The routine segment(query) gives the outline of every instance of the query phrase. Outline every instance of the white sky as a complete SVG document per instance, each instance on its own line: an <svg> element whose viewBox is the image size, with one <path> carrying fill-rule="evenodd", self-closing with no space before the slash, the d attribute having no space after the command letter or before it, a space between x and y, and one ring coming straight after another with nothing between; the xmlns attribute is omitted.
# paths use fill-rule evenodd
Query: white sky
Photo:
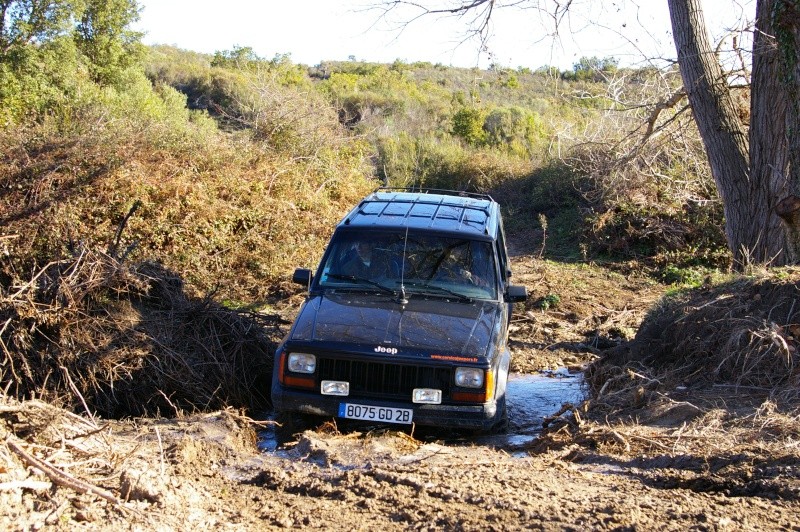
<svg viewBox="0 0 800 532"><path fill-rule="evenodd" d="M568 70L582 56L617 57L622 65L641 64L646 57L675 55L666 0L573 0L570 15L561 25L559 42L547 36L553 30L541 13L513 8L495 11L488 52L480 53L477 41L463 42L466 19L424 17L401 30L398 21L410 19L411 15L395 16L393 22L380 21L378 11L363 11L368 0L163 0L139 0L142 10L137 29L146 32L144 42L148 44L171 44L186 49L208 53L250 45L260 57L270 58L280 53L289 53L293 62L314 66L324 60L346 60L352 56L359 60L386 63L399 59L409 62L426 61L448 65L486 68L493 62L508 67L528 67L533 69L547 64ZM741 25L740 18L752 20L754 16L754 0L701 0L705 9L705 18L715 37L722 36L724 29ZM448 5L447 0L428 0L427 5Z"/></svg>

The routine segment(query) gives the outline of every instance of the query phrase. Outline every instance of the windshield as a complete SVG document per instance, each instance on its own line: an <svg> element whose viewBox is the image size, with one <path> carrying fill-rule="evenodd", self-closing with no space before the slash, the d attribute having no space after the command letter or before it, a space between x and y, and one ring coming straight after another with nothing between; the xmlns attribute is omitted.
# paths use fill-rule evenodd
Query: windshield
<svg viewBox="0 0 800 532"><path fill-rule="evenodd" d="M486 241L446 237L431 234L399 233L377 232L343 232L336 235L330 245L319 279L319 286L323 288L354 288L399 291L401 282L407 294L423 294L433 296L459 295L470 298L493 299L497 297L496 269L491 243Z"/></svg>

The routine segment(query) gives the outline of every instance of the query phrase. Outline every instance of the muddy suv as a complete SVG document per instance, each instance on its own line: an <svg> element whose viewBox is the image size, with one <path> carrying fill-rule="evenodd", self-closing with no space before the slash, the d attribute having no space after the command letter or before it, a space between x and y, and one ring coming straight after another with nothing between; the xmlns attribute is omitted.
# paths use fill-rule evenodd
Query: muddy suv
<svg viewBox="0 0 800 532"><path fill-rule="evenodd" d="M406 425L415 424L488 430L504 422L506 414L506 384L510 359L507 341L512 303L526 300L526 287L510 285L510 272L499 206L490 196L441 191L425 192L381 188L361 201L338 225L315 274L306 269L296 269L292 280L308 287L309 293L288 335L277 349L271 396L276 412L293 412Z"/></svg>

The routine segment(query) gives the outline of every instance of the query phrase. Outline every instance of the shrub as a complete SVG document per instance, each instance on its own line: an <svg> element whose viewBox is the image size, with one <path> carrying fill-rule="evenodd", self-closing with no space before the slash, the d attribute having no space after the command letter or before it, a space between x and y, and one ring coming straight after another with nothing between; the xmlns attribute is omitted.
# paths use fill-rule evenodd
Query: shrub
<svg viewBox="0 0 800 532"><path fill-rule="evenodd" d="M535 147L539 146L546 137L546 131L541 119L537 114L517 106L503 107L492 109L485 118L483 126L485 133L485 142L492 147L506 149L519 156L533 156L536 152Z"/></svg>
<svg viewBox="0 0 800 532"><path fill-rule="evenodd" d="M91 85L80 67L79 55L72 41L67 38L59 38L36 47L31 46L15 48L0 56L0 115L3 125L7 126L38 118L46 114L59 114L73 106L72 97Z"/></svg>
<svg viewBox="0 0 800 532"><path fill-rule="evenodd" d="M462 107L452 116L452 134L464 140L468 145L477 146L483 144L486 140L487 135L484 129L484 125L486 118L485 111L472 107Z"/></svg>
<svg viewBox="0 0 800 532"><path fill-rule="evenodd" d="M537 299L536 306L541 310L545 311L551 308L556 308L561 301L560 295L551 293L544 296L538 300Z"/></svg>
<svg viewBox="0 0 800 532"><path fill-rule="evenodd" d="M404 133L395 138L381 138L378 142L379 168L383 169L385 181L392 186L418 186L434 188L480 192L488 192L497 187L506 180L521 176L530 171L530 161L510 158L504 154L487 148L471 148L449 136L441 137L431 134L417 139Z"/></svg>
<svg viewBox="0 0 800 532"><path fill-rule="evenodd" d="M261 143L253 143L247 135L219 134L206 119L191 119L196 115L179 106L182 100L173 89L160 88L161 95L144 91L144 83L140 90L125 95L109 89L100 92L105 98L85 107L66 124L50 120L44 124L0 134L0 188L11 191L0 208L0 223L4 234L26 234L26 239L16 239L0 279L9 279L16 272L30 271L52 260L71 256L74 243L80 240L90 245L107 246L119 223L137 199L141 205L124 230L122 248L130 248L131 260L156 259L185 279L189 293L195 295L217 291L217 296L235 301L257 301L263 298L271 282L287 277L295 266L311 266L318 258L336 220L372 187L365 163L368 149L362 142L340 140L320 146L313 157L299 158L294 153L282 154Z"/></svg>

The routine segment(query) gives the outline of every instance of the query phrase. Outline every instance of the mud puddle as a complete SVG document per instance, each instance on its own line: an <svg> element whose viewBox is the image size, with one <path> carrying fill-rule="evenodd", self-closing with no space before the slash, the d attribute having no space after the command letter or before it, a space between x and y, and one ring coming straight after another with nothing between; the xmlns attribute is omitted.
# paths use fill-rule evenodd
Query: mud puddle
<svg viewBox="0 0 800 532"><path fill-rule="evenodd" d="M532 374L510 374L507 382L508 428L500 434L478 435L417 426L412 436L422 441L438 441L453 445L483 445L512 452L528 447L541 431L544 419L558 411L564 403L579 403L585 395L583 373L570 373L564 368L555 371ZM308 429L314 430L329 419L298 415L281 419L282 426L270 426L259 432L259 448L266 452L279 452L284 444L294 441L296 434ZM336 427L343 432L353 430L390 429L403 430L397 426L377 426L345 420L336 420ZM262 418L274 422L277 416L269 412Z"/></svg>
<svg viewBox="0 0 800 532"><path fill-rule="evenodd" d="M510 374L507 385L508 423L507 433L472 437L471 443L490 446L512 452L529 446L542 430L542 424L546 417L553 415L566 403L578 403L585 397L583 373L571 373L563 368L552 372L529 374Z"/></svg>

